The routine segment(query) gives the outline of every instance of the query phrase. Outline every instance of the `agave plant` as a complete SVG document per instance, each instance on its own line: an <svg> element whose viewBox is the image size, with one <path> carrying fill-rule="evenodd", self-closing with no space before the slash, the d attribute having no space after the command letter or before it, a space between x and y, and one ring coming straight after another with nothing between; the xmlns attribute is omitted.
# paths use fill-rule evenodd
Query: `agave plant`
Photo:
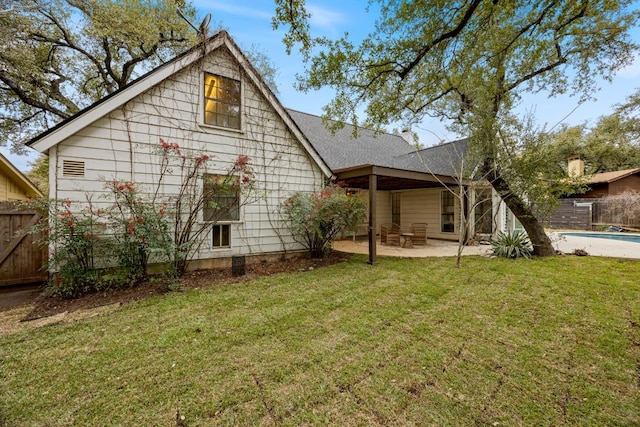
<svg viewBox="0 0 640 427"><path fill-rule="evenodd" d="M532 245L526 233L519 231L513 231L508 233L498 232L497 234L491 241L493 252L496 256L513 259L522 257L527 258L531 257L533 250Z"/></svg>

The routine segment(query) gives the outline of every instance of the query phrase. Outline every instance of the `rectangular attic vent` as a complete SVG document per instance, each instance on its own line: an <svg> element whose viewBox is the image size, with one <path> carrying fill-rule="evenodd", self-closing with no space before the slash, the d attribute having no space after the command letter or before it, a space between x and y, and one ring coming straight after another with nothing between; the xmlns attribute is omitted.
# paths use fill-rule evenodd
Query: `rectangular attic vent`
<svg viewBox="0 0 640 427"><path fill-rule="evenodd" d="M85 163L82 161L63 160L63 176L76 177L83 177L85 170Z"/></svg>

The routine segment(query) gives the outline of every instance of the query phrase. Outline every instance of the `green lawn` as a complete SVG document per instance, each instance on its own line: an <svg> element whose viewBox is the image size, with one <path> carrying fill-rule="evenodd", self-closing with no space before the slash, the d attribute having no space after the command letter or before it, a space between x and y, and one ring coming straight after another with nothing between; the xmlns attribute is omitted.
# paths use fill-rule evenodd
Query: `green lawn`
<svg viewBox="0 0 640 427"><path fill-rule="evenodd" d="M178 408L186 426L233 425L352 425L623 426L640 425L640 262L587 257L568 257L517 261L469 257L463 260L463 269L455 270L453 258L425 259L382 259L376 267L369 266L361 255L346 263L302 273L284 274L242 283L169 294L125 306L115 312L70 324L53 325L0 338L0 426L175 426Z"/></svg>

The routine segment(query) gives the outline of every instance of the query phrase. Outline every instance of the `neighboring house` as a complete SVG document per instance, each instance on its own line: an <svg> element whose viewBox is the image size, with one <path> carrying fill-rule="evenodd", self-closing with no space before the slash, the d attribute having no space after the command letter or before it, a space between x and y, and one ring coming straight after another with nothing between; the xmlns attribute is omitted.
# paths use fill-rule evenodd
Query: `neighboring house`
<svg viewBox="0 0 640 427"><path fill-rule="evenodd" d="M294 241L279 213L280 204L296 191L310 192L319 189L330 179L345 182L350 188L363 190L370 197L369 238L379 232L379 223L394 222L406 227L415 222L428 222L428 237L456 240L460 230L458 201L445 187L454 188L458 183L456 167L467 146L463 140L418 151L400 136L374 133L360 128L360 138L351 138L353 127L347 126L334 134L325 128L320 117L285 109L227 33L223 31L211 37L208 41L150 72L30 141L28 145L50 157L50 198L83 201L87 192L96 195L104 193L104 180L128 180L144 186L149 192L158 184L160 163L157 149L160 138L214 157L212 174L226 172L240 154L251 158L260 197L216 224L201 249L194 267L209 267L217 265L214 260L241 255L267 255L302 249ZM493 222L484 231L493 232L506 228L506 211L493 193L481 209L490 211ZM172 192L169 184L163 191Z"/></svg>
<svg viewBox="0 0 640 427"><path fill-rule="evenodd" d="M588 198L588 199L605 197L609 195L621 194L627 191L633 191L640 192L640 167L638 168L607 172L590 175L585 176L585 184L589 187L586 192L569 196L569 198ZM584 161L578 157L568 158L568 167L569 175L576 177L584 176Z"/></svg>
<svg viewBox="0 0 640 427"><path fill-rule="evenodd" d="M583 193L568 195L560 199L560 205L554 214L550 218L548 222L550 227L555 228L580 229L590 230L601 226L614 225L626 226L638 224L634 221L628 223L620 222L611 217L604 206L606 202L601 199L608 196L621 194L629 191L640 192L640 168L631 169L594 174L584 176L584 182L588 189ZM568 171L570 176L579 177L584 175L584 161L576 157L568 159Z"/></svg>
<svg viewBox="0 0 640 427"><path fill-rule="evenodd" d="M634 169L622 170L618 171L601 173L590 176L586 178L586 183L589 188L585 193L571 196L575 198L600 198L623 193L627 191L633 191L640 192L640 167Z"/></svg>
<svg viewBox="0 0 640 427"><path fill-rule="evenodd" d="M38 188L21 172L7 159L0 153L0 201L15 201L38 197L42 197L42 194Z"/></svg>

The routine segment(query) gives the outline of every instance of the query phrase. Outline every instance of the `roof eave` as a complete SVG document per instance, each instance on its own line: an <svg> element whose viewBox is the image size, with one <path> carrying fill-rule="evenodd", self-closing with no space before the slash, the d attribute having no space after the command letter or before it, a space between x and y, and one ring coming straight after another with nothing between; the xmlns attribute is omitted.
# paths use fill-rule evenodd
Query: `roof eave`
<svg viewBox="0 0 640 427"><path fill-rule="evenodd" d="M182 54L133 81L121 89L105 97L48 130L28 141L26 145L42 153L46 153L51 148L88 125L94 122L160 82L171 75L199 59L203 55L200 47L195 47ZM208 39L206 47L206 54L218 48L228 36L227 32L222 31Z"/></svg>
<svg viewBox="0 0 640 427"><path fill-rule="evenodd" d="M196 61L203 56L201 46L197 46L134 81L119 91L106 97L52 128L29 141L27 145L40 152L46 154L50 149L90 124L101 118L165 79ZM329 167L319 155L265 82L226 31L221 31L207 41L205 55L220 47L224 44L239 62L252 82L259 88L312 158L326 176L330 178L333 174Z"/></svg>
<svg viewBox="0 0 640 427"><path fill-rule="evenodd" d="M20 171L5 157L0 153L0 168L17 186L23 190L28 197L42 197L43 193L37 188L34 183Z"/></svg>

